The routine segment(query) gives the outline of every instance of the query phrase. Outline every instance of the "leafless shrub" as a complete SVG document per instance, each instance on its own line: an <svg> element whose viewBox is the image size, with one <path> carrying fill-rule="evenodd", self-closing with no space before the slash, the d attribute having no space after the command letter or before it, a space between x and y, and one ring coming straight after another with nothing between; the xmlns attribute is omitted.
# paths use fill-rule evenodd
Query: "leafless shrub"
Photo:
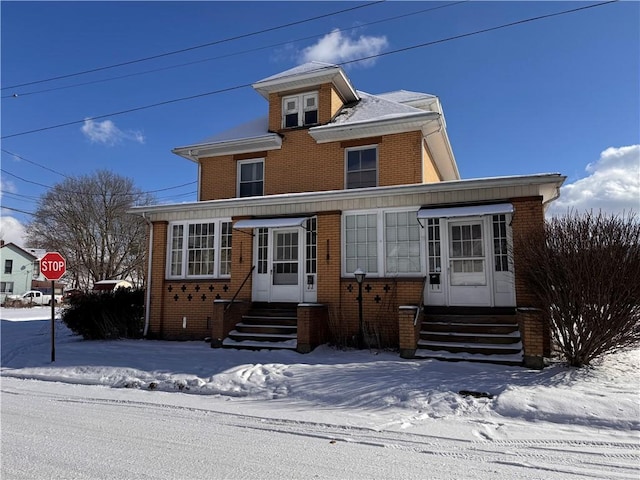
<svg viewBox="0 0 640 480"><path fill-rule="evenodd" d="M344 317L340 308L332 305L329 310L328 329L329 327L329 344L336 346L338 348L343 349L357 345L355 339L356 340L350 332L344 320Z"/></svg>
<svg viewBox="0 0 640 480"><path fill-rule="evenodd" d="M596 358L640 343L640 223L634 213L624 216L587 213L583 215L570 213L548 221L543 229L516 240L516 247L519 254L518 274L535 296L552 329L551 335L568 363L573 366L587 365Z"/></svg>

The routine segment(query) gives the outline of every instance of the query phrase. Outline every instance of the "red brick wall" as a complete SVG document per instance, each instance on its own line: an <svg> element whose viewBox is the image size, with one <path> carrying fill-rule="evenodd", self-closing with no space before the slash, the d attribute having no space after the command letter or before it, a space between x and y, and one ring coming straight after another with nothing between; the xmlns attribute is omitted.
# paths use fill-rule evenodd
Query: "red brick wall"
<svg viewBox="0 0 640 480"><path fill-rule="evenodd" d="M525 238L531 235L531 232L543 228L544 224L544 212L542 202L542 197L524 197L520 198L510 199L515 211L513 218L512 226L514 242L514 260L516 299L516 305L526 307L535 305L535 298L526 288L522 279L518 274L519 263L518 238L521 237Z"/></svg>

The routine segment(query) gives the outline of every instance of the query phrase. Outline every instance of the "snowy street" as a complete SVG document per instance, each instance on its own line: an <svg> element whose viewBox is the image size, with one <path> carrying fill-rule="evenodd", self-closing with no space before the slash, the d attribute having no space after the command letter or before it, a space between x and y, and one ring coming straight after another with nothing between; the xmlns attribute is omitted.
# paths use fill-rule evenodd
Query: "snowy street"
<svg viewBox="0 0 640 480"><path fill-rule="evenodd" d="M57 322L57 361L52 364L48 356L49 322L2 309L2 403L2 479L70 478L87 479L296 478L535 479L612 478L637 479L640 468L637 351L622 353L591 369L576 371L556 364L540 372L505 366L401 360L393 352L335 351L325 346L305 356L290 352L216 350L201 342L117 341L82 341ZM490 392L493 399L468 397L458 393L462 388Z"/></svg>

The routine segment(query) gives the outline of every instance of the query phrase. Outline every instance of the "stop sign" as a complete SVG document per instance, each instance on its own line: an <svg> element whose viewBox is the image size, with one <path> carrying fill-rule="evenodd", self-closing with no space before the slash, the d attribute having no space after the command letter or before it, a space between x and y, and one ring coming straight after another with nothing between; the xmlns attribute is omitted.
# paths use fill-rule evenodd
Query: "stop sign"
<svg viewBox="0 0 640 480"><path fill-rule="evenodd" d="M48 252L40 259L40 270L42 274L47 280L54 281L60 279L66 271L66 260L57 252Z"/></svg>

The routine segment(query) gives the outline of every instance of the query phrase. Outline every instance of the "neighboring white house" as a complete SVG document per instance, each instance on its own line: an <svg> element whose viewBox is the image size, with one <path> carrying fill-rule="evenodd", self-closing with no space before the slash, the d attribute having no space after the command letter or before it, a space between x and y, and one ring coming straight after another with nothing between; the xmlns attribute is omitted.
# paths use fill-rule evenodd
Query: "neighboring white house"
<svg viewBox="0 0 640 480"><path fill-rule="evenodd" d="M32 289L32 280L38 278L39 274L39 256L40 250L32 250L23 248L13 243L2 243L0 250L0 302L4 302L7 295L21 295Z"/></svg>

